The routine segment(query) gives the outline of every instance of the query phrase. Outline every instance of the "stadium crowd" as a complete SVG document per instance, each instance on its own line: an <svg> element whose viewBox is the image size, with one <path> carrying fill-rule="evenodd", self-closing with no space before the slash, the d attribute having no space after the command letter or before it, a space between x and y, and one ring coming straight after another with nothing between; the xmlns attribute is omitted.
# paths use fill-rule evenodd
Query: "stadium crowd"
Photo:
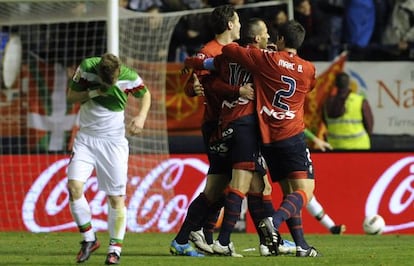
<svg viewBox="0 0 414 266"><path fill-rule="evenodd" d="M399 60L405 61L414 59L414 2L409 0L293 0L294 8L294 18L302 24L308 33L303 46L299 52L304 59L315 61L330 61L341 52L345 50L349 51L349 60L360 61L378 61ZM270 40L274 41L275 27L288 18L286 4L274 7L243 9L243 5L265 1L243 0L229 0L225 1L207 0L120 0L120 5L128 9L141 12L166 12L213 7L229 3L239 9L241 23L251 17L260 17L267 22L271 36ZM202 45L212 38L212 31L206 31L207 24L206 13L183 17L177 26L171 42L169 54L169 61L182 61L185 56L194 54Z"/></svg>

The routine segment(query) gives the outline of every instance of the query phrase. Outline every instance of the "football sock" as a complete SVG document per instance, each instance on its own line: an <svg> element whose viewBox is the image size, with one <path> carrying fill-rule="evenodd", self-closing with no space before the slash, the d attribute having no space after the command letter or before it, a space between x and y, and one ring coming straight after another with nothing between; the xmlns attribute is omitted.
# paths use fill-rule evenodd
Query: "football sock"
<svg viewBox="0 0 414 266"><path fill-rule="evenodd" d="M260 243L264 244L265 242L264 235L263 235L261 230L259 230L258 225L260 221L266 217L265 213L264 208L263 194L249 193L247 196L248 209L254 224L257 232L259 236Z"/></svg>
<svg viewBox="0 0 414 266"><path fill-rule="evenodd" d="M115 252L120 255L122 247L123 240L125 235L126 227L127 215L127 211L126 207L124 207L117 209L112 208L108 203L108 225L110 240L108 249L108 253Z"/></svg>
<svg viewBox="0 0 414 266"><path fill-rule="evenodd" d="M272 200L272 196L270 195L263 195L262 200L263 201L264 215L266 217L272 217L275 211L274 208Z"/></svg>
<svg viewBox="0 0 414 266"><path fill-rule="evenodd" d="M191 231L195 231L206 218L206 210L208 209L209 203L204 193L200 193L198 197L193 200L193 202L189 205L186 217L175 239L178 244L187 244L189 240L189 235Z"/></svg>
<svg viewBox="0 0 414 266"><path fill-rule="evenodd" d="M82 195L81 198L77 199L78 200L70 201L69 204L70 210L73 218L78 227L79 231L82 235L84 240L89 242L90 241L94 241L95 239L95 234L91 223L92 217L90 208L88 203L84 195Z"/></svg>
<svg viewBox="0 0 414 266"><path fill-rule="evenodd" d="M291 235L296 245L308 250L309 246L304 237L304 235L302 223L302 218L299 210L299 213L298 213L294 215L286 221L286 223L289 229Z"/></svg>
<svg viewBox="0 0 414 266"><path fill-rule="evenodd" d="M294 191L294 192L287 195L283 200L280 206L275 212L273 215L273 223L276 229L278 229L283 221L285 221L290 218L295 214L301 211L301 210L303 206L304 202L306 202L306 195L303 191L299 190L298 191Z"/></svg>
<svg viewBox="0 0 414 266"><path fill-rule="evenodd" d="M223 220L218 238L220 244L224 246L228 246L230 242L230 236L232 232L237 221L238 221L240 217L242 202L245 195L239 191L232 189L230 189L225 199L224 210L224 215Z"/></svg>
<svg viewBox="0 0 414 266"><path fill-rule="evenodd" d="M309 213L319 221L323 226L329 230L331 228L335 225L334 221L326 214L321 204L317 201L315 196L312 197L312 198L306 206L307 209Z"/></svg>
<svg viewBox="0 0 414 266"><path fill-rule="evenodd" d="M222 208L224 205L225 198L224 195L217 200L218 201L209 206L207 219L206 220L203 226L203 231L207 244L212 244L213 242L213 235L216 224Z"/></svg>

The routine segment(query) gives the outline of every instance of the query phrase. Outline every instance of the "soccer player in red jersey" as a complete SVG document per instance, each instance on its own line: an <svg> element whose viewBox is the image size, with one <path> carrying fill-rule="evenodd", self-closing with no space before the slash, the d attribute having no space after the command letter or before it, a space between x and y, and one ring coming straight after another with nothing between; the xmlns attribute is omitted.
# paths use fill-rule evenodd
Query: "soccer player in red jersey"
<svg viewBox="0 0 414 266"><path fill-rule="evenodd" d="M192 96L204 96L205 104L204 118L202 124L202 131L204 144L206 149L210 165L208 172L206 185L203 191L190 205L188 209L187 215L177 235L170 245L170 252L175 255L196 256L201 255L190 246L188 242L191 235L191 240L200 248L209 253L213 253L212 247L207 244L212 244L213 240L213 233L218 214L224 203L224 191L230 180L231 176L231 172L226 174L223 169L221 158L214 154L210 153L208 144L212 134L216 131L218 123L218 118L221 102L218 96L206 89L203 91L203 82L209 75L209 71L198 71L194 76L194 82L190 83L185 89L187 95ZM213 57L220 54L223 46L230 43L235 40L239 39L241 26L239 21L239 17L233 6L225 5L214 9L211 15L212 28L216 35L214 39L206 44L196 56L203 58ZM204 230L200 230L202 226Z"/></svg>
<svg viewBox="0 0 414 266"><path fill-rule="evenodd" d="M279 51L273 51L245 48L233 43L223 47L223 53L234 61L242 65L253 74L256 94L256 104L262 141L262 152L267 164L273 182L278 182L284 195L283 201L272 217L264 219L259 226L266 236L268 245L277 256L280 237L278 229L285 220L297 247L296 256L301 257L313 257L319 255L318 251L306 242L303 231L301 210L313 196L315 185L313 170L310 154L305 141L303 132L305 128L303 119L305 95L312 90L315 84L315 68L313 64L297 56L297 50L303 42L305 35L305 29L297 22L292 20L280 26L277 44Z"/></svg>
<svg viewBox="0 0 414 266"><path fill-rule="evenodd" d="M254 201L248 201L251 214L259 221L265 217L263 213L262 193L264 188L263 176L266 172L263 159L260 154L260 143L254 97L240 97L239 91L250 88L253 94L251 73L238 64L231 62L227 57L217 56L214 61L215 71L220 77L211 80L209 87L211 91L222 99L217 134L211 138L210 149L221 156L223 161L227 162L227 166L232 169L232 178L225 199L223 220L218 238L214 243L212 247L215 253L230 256L241 257L235 251L234 245L229 239L236 223L240 217L242 202L248 192L254 195L260 195L260 200ZM252 19L244 27L243 39L253 47L266 48L268 37L266 23L259 19ZM229 85L237 89L222 89Z"/></svg>
<svg viewBox="0 0 414 266"><path fill-rule="evenodd" d="M260 154L258 125L255 107L254 96L241 97L235 91L240 91L250 88L253 75L240 65L233 62L222 54L214 58L209 58L204 61L199 58L186 58L186 65L192 68L200 68L205 67L213 70L221 77L210 80L209 87L215 94L223 98L219 119L219 126L217 134L213 136L210 149L219 154L232 170L232 177L225 200L224 217L218 238L212 246L215 253L231 256L241 256L235 252L234 246L230 240L230 235L240 215L242 202L247 193L249 210L256 227L262 219L273 214L273 208L271 196L271 186L265 174L264 162ZM252 18L243 27L243 42L251 48L263 49L267 48L269 35L267 31L267 27L263 20L256 18ZM260 254L267 256L271 254L259 229L260 243ZM295 246L292 242L284 240L284 245L279 246L280 253L291 253ZM222 88L230 85L234 90Z"/></svg>

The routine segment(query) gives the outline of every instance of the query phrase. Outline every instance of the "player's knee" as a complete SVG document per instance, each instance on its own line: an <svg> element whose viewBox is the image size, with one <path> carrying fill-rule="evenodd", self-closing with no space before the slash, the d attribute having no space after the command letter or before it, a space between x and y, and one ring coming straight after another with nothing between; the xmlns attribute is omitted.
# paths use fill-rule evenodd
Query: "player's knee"
<svg viewBox="0 0 414 266"><path fill-rule="evenodd" d="M123 196L108 196L108 199L110 204L113 209L119 209L125 207L125 197Z"/></svg>
<svg viewBox="0 0 414 266"><path fill-rule="evenodd" d="M83 183L79 182L80 181L69 180L67 186L67 187L69 194L70 200L73 201L78 199L81 198L81 197L83 193Z"/></svg>

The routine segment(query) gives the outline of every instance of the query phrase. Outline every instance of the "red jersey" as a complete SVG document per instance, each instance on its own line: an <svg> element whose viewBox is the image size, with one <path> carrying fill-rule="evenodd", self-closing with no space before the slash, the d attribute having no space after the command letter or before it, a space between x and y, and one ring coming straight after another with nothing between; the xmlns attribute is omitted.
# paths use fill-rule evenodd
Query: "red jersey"
<svg viewBox="0 0 414 266"><path fill-rule="evenodd" d="M284 51L268 51L259 49L245 48L233 43L223 47L223 54L231 58L231 60L242 65L253 74L256 94L256 110L258 114L260 129L263 143L267 144L287 139L302 132L305 127L303 119L305 98L306 94L312 90L316 82L315 75L315 68L312 63L301 58L297 55Z"/></svg>
<svg viewBox="0 0 414 266"><path fill-rule="evenodd" d="M243 116L250 115L255 113L255 102L239 96L239 87L252 82L252 74L239 64L233 62L227 57L221 55L214 58L215 71L220 74L220 79L213 80L212 87L216 93L221 96L222 103L221 101L220 117L221 127L224 128L231 122Z"/></svg>
<svg viewBox="0 0 414 266"><path fill-rule="evenodd" d="M210 74L210 72L206 70L195 71L198 77L204 88L204 102L205 108L203 121L211 121L218 120L219 111L221 102L219 98L207 87L209 86L204 86L203 79L205 76ZM215 38L213 40L205 44L200 50L197 54L197 58L198 57L204 60L204 59L214 57L222 53L223 45L219 43ZM195 95L193 88L193 83L189 82L185 88L185 93L190 97Z"/></svg>

